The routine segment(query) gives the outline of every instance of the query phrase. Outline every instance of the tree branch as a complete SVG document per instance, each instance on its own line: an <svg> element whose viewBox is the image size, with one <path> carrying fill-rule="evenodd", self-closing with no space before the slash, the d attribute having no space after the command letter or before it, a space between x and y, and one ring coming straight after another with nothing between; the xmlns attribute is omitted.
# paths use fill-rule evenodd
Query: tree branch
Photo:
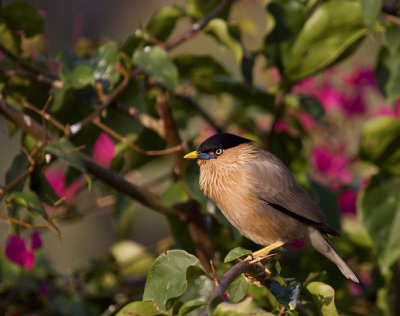
<svg viewBox="0 0 400 316"><path fill-rule="evenodd" d="M84 166L87 172L99 180L107 184L116 190L127 195L134 200L151 209L164 215L178 218L180 220L187 223L189 232L196 247L196 253L205 268L210 271L210 259L213 259L214 253L214 247L203 215L197 202L193 200L167 207L158 202L157 197L152 193L126 180L122 177L112 171L105 168L94 162L90 157L83 155ZM44 142L46 138L46 131L34 120L31 117L10 105L4 99L0 99L0 113L14 123L22 130L37 140L39 144ZM56 136L47 130L47 140L50 142L56 140Z"/></svg>
<svg viewBox="0 0 400 316"><path fill-rule="evenodd" d="M232 5L235 0L227 0L223 1L211 11L201 19L194 23L191 28L184 33L180 36L176 38L171 40L161 46L167 51L177 46L186 40L191 38L195 36L203 29L204 29L211 20L224 11L230 6Z"/></svg>

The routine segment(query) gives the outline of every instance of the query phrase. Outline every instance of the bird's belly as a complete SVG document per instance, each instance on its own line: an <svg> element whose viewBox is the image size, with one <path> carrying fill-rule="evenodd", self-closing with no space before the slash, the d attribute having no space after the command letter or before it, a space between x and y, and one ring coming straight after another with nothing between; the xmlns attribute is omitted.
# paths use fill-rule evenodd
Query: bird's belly
<svg viewBox="0 0 400 316"><path fill-rule="evenodd" d="M261 245L268 245L275 242L286 242L296 238L303 239L303 237L299 233L305 230L301 228L304 224L293 218L267 205L263 205L260 203L255 203L256 207L249 208L248 205L244 205L233 198L232 203L225 203L222 205L217 204L222 212L232 225L236 227L242 234L254 242Z"/></svg>

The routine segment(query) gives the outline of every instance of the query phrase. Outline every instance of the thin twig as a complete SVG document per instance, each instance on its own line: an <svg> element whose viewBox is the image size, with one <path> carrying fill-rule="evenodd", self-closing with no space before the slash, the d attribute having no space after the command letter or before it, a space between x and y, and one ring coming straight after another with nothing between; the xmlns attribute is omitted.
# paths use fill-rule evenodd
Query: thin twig
<svg viewBox="0 0 400 316"><path fill-rule="evenodd" d="M8 192L22 180L34 171L34 165L32 165L27 169L25 170L10 182L7 185L0 189L0 202Z"/></svg>
<svg viewBox="0 0 400 316"><path fill-rule="evenodd" d="M36 74L42 74L53 80L58 80L58 76L34 65L28 61L19 57L5 47L4 45L0 44L0 49L6 56L17 64L26 69Z"/></svg>
<svg viewBox="0 0 400 316"><path fill-rule="evenodd" d="M161 46L167 51L177 46L183 42L197 35L201 30L205 28L210 21L218 15L227 9L236 0L226 0L223 1L211 11L201 19L195 22L191 27L191 28L184 33L180 36L176 38L169 41Z"/></svg>
<svg viewBox="0 0 400 316"><path fill-rule="evenodd" d="M217 288L219 283L218 279L214 265L212 260L210 260L210 264L213 275L215 288L216 286Z"/></svg>
<svg viewBox="0 0 400 316"><path fill-rule="evenodd" d="M53 79L41 73L27 71L25 70L12 68L10 69L4 69L0 68L0 72L4 74L5 76L10 77L14 77L14 76L31 80L37 82L42 83L56 89L58 89L62 88L64 84L61 80L57 79Z"/></svg>
<svg viewBox="0 0 400 316"><path fill-rule="evenodd" d="M274 105L275 109L275 113L274 118L266 138L266 144L264 144L265 148L269 146L275 133L275 128L278 123L285 113L286 107L285 103L283 101L286 94L286 91L279 91L276 96L275 99Z"/></svg>
<svg viewBox="0 0 400 316"><path fill-rule="evenodd" d="M144 113L133 107L126 107L119 104L113 104L112 106L118 111L137 120L139 122L145 127L152 130L164 138L163 131L162 121L146 113Z"/></svg>
<svg viewBox="0 0 400 316"><path fill-rule="evenodd" d="M183 147L183 143L179 144L179 145L162 150L145 150L136 145L132 143L126 138L107 126L101 122L99 118L98 118L93 121L93 123L105 132L115 138L122 142L135 151L145 155L152 156L156 156L170 154L176 152L181 151Z"/></svg>

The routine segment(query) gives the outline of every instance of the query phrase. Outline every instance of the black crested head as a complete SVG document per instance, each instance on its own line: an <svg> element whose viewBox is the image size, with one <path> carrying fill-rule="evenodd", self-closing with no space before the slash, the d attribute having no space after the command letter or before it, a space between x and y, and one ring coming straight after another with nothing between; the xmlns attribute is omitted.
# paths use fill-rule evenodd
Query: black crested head
<svg viewBox="0 0 400 316"><path fill-rule="evenodd" d="M241 144L246 143L253 142L250 140L242 137L227 133L220 133L212 136L207 139L199 146L198 150L202 152L207 152L214 151L218 149L227 149L235 147Z"/></svg>

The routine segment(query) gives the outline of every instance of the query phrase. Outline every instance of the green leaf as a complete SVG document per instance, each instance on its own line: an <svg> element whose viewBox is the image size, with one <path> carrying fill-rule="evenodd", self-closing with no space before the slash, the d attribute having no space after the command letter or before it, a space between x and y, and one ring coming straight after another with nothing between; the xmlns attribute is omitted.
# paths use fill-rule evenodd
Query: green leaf
<svg viewBox="0 0 400 316"><path fill-rule="evenodd" d="M120 272L122 276L129 277L134 277L143 276L147 274L154 259L152 255L147 251L145 247L133 241L129 240L121 240L114 244L111 248L111 253L120 267Z"/></svg>
<svg viewBox="0 0 400 316"><path fill-rule="evenodd" d="M161 48L157 46L147 46L141 50L140 50L133 55L133 62L135 63L147 73L155 77L155 79L172 91L174 90L178 82L178 72L177 68L168 55L166 51Z"/></svg>
<svg viewBox="0 0 400 316"><path fill-rule="evenodd" d="M186 78L191 80L194 84L197 89L201 92L210 93L214 93L214 83L211 78L216 75L223 75L227 74L227 72L222 65L217 62L216 60L209 56L197 56L189 54L182 54L175 58L174 61L178 68L182 78Z"/></svg>
<svg viewBox="0 0 400 316"><path fill-rule="evenodd" d="M119 81L120 75L118 71L116 71L116 65L119 59L118 50L118 46L117 42L113 41L109 41L99 48L98 52L94 58L95 64L96 65L94 69L93 78L96 80L104 80L110 83L109 90ZM89 85L93 85L90 82Z"/></svg>
<svg viewBox="0 0 400 316"><path fill-rule="evenodd" d="M290 60L290 56L293 44L296 38L307 18L306 9L302 2L295 0L276 0L270 2L267 7L267 20L270 24L268 26L268 32L264 42L264 46L263 50L270 66L275 66L279 69L281 74L283 75L284 67Z"/></svg>
<svg viewBox="0 0 400 316"><path fill-rule="evenodd" d="M227 263L239 258L253 254L252 253L252 251L245 249L241 247L237 247L233 249L226 255L226 256L224 260L225 263Z"/></svg>
<svg viewBox="0 0 400 316"><path fill-rule="evenodd" d="M375 72L375 75L377 79L378 85L381 90L390 104L394 104L400 96L400 30L398 26L388 21L385 28L384 38L385 46L380 49L377 60Z"/></svg>
<svg viewBox="0 0 400 316"><path fill-rule="evenodd" d="M354 1L339 0L325 2L316 9L307 21L300 32L292 48L284 73L288 80L295 82L316 72L332 64L366 34L366 28L364 24L361 7L359 3Z"/></svg>
<svg viewBox="0 0 400 316"><path fill-rule="evenodd" d="M369 161L373 163L383 170L387 170L400 173L400 120L392 117L383 116L375 118L368 121L365 124L362 131L362 137L360 147L360 158Z"/></svg>
<svg viewBox="0 0 400 316"><path fill-rule="evenodd" d="M214 36L218 41L220 43L231 50L234 56L237 63L241 63L243 56L243 51L241 43L235 38L230 34L227 22L224 20L219 18L215 18L210 21L205 29L207 32Z"/></svg>
<svg viewBox="0 0 400 316"><path fill-rule="evenodd" d="M47 214L43 207L42 203L36 194L32 191L23 191L25 192L14 191L7 195L7 201L8 203L17 204L26 207L31 214L35 216L37 215L41 215L42 216L47 217Z"/></svg>
<svg viewBox="0 0 400 316"><path fill-rule="evenodd" d="M235 304L224 302L217 306L211 316L240 316L244 315L265 316L271 316L275 314L269 313L258 307L253 298L250 297L239 303Z"/></svg>
<svg viewBox="0 0 400 316"><path fill-rule="evenodd" d="M36 7L30 3L17 1L17 2L12 3L2 9L2 16L10 28L15 31L23 31L28 38L39 33L43 33L44 25L42 16L39 13Z"/></svg>
<svg viewBox="0 0 400 316"><path fill-rule="evenodd" d="M128 304L124 306L121 310L117 312L116 316L130 316L134 315L141 316L150 316L165 315L169 315L166 313L164 313L158 310L155 303L153 302L136 301Z"/></svg>
<svg viewBox="0 0 400 316"><path fill-rule="evenodd" d="M396 261L400 254L400 177L387 173L381 173L376 176L374 176L368 186L362 190L359 198L358 209L362 222L374 245L377 255L377 259L380 266L384 272Z"/></svg>
<svg viewBox="0 0 400 316"><path fill-rule="evenodd" d="M227 292L229 296L229 300L234 303L238 303L239 302L246 296L249 285L245 278L241 275L240 275L227 287Z"/></svg>
<svg viewBox="0 0 400 316"><path fill-rule="evenodd" d="M83 162L82 153L76 149L76 148L67 138L61 138L51 144L44 147L45 151L54 155L73 167L79 170L84 171L84 166Z"/></svg>
<svg viewBox="0 0 400 316"><path fill-rule="evenodd" d="M95 76L94 78L95 73L94 69L88 65L79 65L70 72L65 79L65 83L71 87L72 88L79 89L84 88L87 86L94 86L95 84Z"/></svg>
<svg viewBox="0 0 400 316"><path fill-rule="evenodd" d="M170 6L166 6L162 7L155 11L150 20L146 28L148 33L153 36L157 38L158 40L163 42L167 39L174 28L177 21L186 15L185 10L181 6L177 5Z"/></svg>
<svg viewBox="0 0 400 316"><path fill-rule="evenodd" d="M7 170L6 175L6 184L8 184L13 180L16 178L30 166L30 164L27 158L27 155L23 153L19 153L14 159L9 169ZM24 185L25 179L24 177L18 184L14 186L13 190L17 191L21 191Z"/></svg>
<svg viewBox="0 0 400 316"><path fill-rule="evenodd" d="M170 299L175 298L183 294L187 288L188 282L186 274L189 267L194 266L202 269L201 263L195 256L191 255L184 251L180 250L171 250L164 254L160 255L154 262L148 275L143 296L143 300L150 300L154 301L159 309L164 311L167 310L167 301Z"/></svg>
<svg viewBox="0 0 400 316"><path fill-rule="evenodd" d="M203 17L218 5L221 2L218 0L211 0L207 1L201 0L186 0L186 9L188 13L191 17L196 19L200 19Z"/></svg>
<svg viewBox="0 0 400 316"><path fill-rule="evenodd" d="M315 98L308 96L300 96L299 100L301 109L310 114L315 120L321 124L325 123L325 111L323 107L319 101Z"/></svg>
<svg viewBox="0 0 400 316"><path fill-rule="evenodd" d="M19 54L20 48L20 39L9 29L5 23L0 23L0 44L2 45L11 52L15 54Z"/></svg>
<svg viewBox="0 0 400 316"><path fill-rule="evenodd" d="M181 316L185 315L190 312L202 306L206 306L204 305L208 304L204 301L198 300L192 300L183 304L181 308L179 310L179 314L177 315Z"/></svg>
<svg viewBox="0 0 400 316"><path fill-rule="evenodd" d="M168 187L167 188L163 193L162 196L163 204L167 206L171 206L177 203L183 202L187 200L188 198L183 186L181 183L174 183Z"/></svg>
<svg viewBox="0 0 400 316"><path fill-rule="evenodd" d="M366 25L369 33L373 36L375 36L375 26L378 21L377 22L382 5L382 0L360 0L361 5L364 19Z"/></svg>
<svg viewBox="0 0 400 316"><path fill-rule="evenodd" d="M322 316L334 316L339 315L336 309L335 302L335 294L334 289L330 286L324 283L320 282L311 282L306 285L307 290L308 290L312 297L313 301L318 308Z"/></svg>

